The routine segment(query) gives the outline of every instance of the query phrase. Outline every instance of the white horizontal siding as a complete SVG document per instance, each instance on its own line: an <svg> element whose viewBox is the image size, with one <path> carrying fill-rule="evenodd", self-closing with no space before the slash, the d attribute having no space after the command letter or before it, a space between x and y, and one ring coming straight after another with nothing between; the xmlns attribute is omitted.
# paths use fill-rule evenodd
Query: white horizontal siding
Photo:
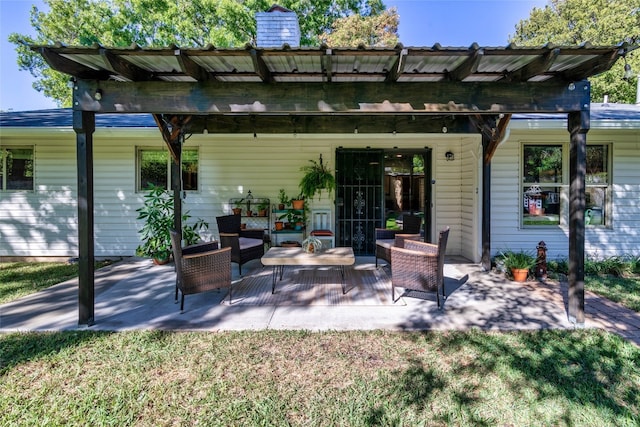
<svg viewBox="0 0 640 427"><path fill-rule="evenodd" d="M534 251L539 241L544 241L548 247L547 255L551 258L566 258L568 254L568 228L565 224L557 227L520 227L520 190L519 186L521 146L521 142L546 142L567 143L570 135L564 129L535 131L517 129L512 131L509 140L499 147L492 161L491 204L492 213L491 222L491 249L493 253L506 249ZM588 255L607 256L633 254L640 254L640 130L609 130L592 129L587 135L587 144L612 144L613 168L611 227L587 227L585 235L585 250Z"/></svg>
<svg viewBox="0 0 640 427"><path fill-rule="evenodd" d="M229 212L228 199L245 196L248 189L257 197L267 197L276 204L279 189L283 187L289 196L296 196L301 175L300 167L320 156L334 169L336 148L418 148L429 147L433 149L433 206L428 214L433 216L432 237L445 226L451 227L447 254L461 254L473 260L479 245L480 199L475 192L481 159L477 158L480 136L430 135L360 135L343 136L301 135L261 135L257 137L232 135L195 135L186 141L186 147L199 147L199 192L188 192L184 207L194 219L201 218L210 223L210 235L217 236L215 217ZM8 145L34 145L36 150L35 192L0 192L0 256L77 256L77 229L75 132L55 130L50 134L41 133L0 135L0 143ZM135 192L135 163L136 147L165 146L156 130L97 130L94 140L95 256L132 256L139 242L140 221L136 220L136 209L142 205L143 194ZM549 257L567 256L568 244L566 227L520 228L519 216L520 142L569 141L566 130L514 130L508 141L499 147L492 163L491 225L492 253L506 248L533 250L541 239L547 243ZM637 130L612 130L602 131L591 129L587 142L613 143L614 158L612 228L587 228L587 251L601 254L638 253L640 222L640 138ZM333 208L333 199L324 194L321 200L312 200L312 208ZM456 160L447 163L444 153L453 150Z"/></svg>

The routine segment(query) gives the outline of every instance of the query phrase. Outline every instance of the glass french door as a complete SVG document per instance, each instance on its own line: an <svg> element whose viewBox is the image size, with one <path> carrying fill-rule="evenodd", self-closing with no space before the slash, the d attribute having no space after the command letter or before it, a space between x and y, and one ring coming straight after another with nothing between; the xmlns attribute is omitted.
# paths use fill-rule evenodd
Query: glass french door
<svg viewBox="0 0 640 427"><path fill-rule="evenodd" d="M336 154L336 236L337 246L351 246L355 255L373 255L375 251L375 228L402 228L402 219L404 215L421 215L424 219L423 232L426 239L430 240L431 219L425 213L430 211L431 189L431 153L430 149L408 151L373 149L337 149Z"/></svg>
<svg viewBox="0 0 640 427"><path fill-rule="evenodd" d="M337 246L343 246L352 247L355 255L370 255L375 253L375 227L381 227L383 219L383 197L382 184L383 158L384 154L383 150L338 149L336 153L336 206Z"/></svg>

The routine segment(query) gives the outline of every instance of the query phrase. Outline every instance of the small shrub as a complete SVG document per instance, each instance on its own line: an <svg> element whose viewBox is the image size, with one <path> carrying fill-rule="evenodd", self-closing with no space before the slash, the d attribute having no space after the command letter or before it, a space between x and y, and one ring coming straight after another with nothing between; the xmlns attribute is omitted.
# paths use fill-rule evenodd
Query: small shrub
<svg viewBox="0 0 640 427"><path fill-rule="evenodd" d="M636 256L629 256L628 259L629 268L629 272L633 274L640 275L640 255Z"/></svg>

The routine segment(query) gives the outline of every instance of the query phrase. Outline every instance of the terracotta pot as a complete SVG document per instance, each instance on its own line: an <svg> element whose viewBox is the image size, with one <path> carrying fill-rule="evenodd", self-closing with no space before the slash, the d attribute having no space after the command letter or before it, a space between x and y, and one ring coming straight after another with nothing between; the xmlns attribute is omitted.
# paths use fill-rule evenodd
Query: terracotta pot
<svg viewBox="0 0 640 427"><path fill-rule="evenodd" d="M157 265L164 265L170 263L170 258L172 257L168 256L164 258L154 258L152 259L154 264Z"/></svg>
<svg viewBox="0 0 640 427"><path fill-rule="evenodd" d="M247 224L245 223L241 223L241 229L243 230L247 228Z"/></svg>
<svg viewBox="0 0 640 427"><path fill-rule="evenodd" d="M279 231L283 229L284 227L284 223L281 221L276 221L275 223L275 227L276 231Z"/></svg>
<svg viewBox="0 0 640 427"><path fill-rule="evenodd" d="M293 200L291 201L292 205L292 208L297 210L301 210L304 209L304 200Z"/></svg>
<svg viewBox="0 0 640 427"><path fill-rule="evenodd" d="M285 209L285 205L283 204L279 204L278 206L278 210L283 210Z"/></svg>
<svg viewBox="0 0 640 427"><path fill-rule="evenodd" d="M240 208L233 208L232 210L234 215L241 215L242 209Z"/></svg>
<svg viewBox="0 0 640 427"><path fill-rule="evenodd" d="M512 268L511 271L513 278L514 281L518 282L522 282L526 281L528 276L529 270L527 269L518 269Z"/></svg>

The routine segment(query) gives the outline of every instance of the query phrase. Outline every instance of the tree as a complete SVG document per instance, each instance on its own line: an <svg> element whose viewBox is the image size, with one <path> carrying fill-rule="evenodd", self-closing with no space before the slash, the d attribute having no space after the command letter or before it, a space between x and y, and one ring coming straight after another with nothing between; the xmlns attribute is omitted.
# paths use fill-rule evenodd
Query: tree
<svg viewBox="0 0 640 427"><path fill-rule="evenodd" d="M363 16L356 14L335 20L329 33L323 33L321 39L330 46L354 47L359 45L381 47L394 47L398 42L398 31L399 17L395 8L391 8L376 16Z"/></svg>
<svg viewBox="0 0 640 427"><path fill-rule="evenodd" d="M543 8L534 8L528 18L517 23L515 35L510 38L510 42L525 46L541 46L549 43L557 45L577 45L588 42L594 45L617 45L624 42L636 46L640 41L640 0L552 0ZM590 79L592 85L591 98L593 102L602 102L606 94L611 102L635 103L637 76L627 80L623 79L625 61L619 60L610 70ZM635 51L626 56L626 60L636 73L640 73L640 54Z"/></svg>
<svg viewBox="0 0 640 427"><path fill-rule="evenodd" d="M220 48L242 46L247 43L255 44L256 36L255 12L267 11L273 2L266 0L44 0L49 7L49 12L43 12L34 6L31 11L31 24L38 34L35 38L16 33L10 34L9 41L15 44L18 55L18 67L23 70L29 70L36 80L32 87L53 99L61 106L67 107L71 105L71 92L67 85L68 77L51 69L40 55L30 50L28 44L50 45L58 42L71 46L90 46L96 44L109 47L128 47L134 44L144 47L159 47L174 44L180 47L204 47L210 44ZM279 4L297 13L300 18L301 46L320 45L320 34L331 31L333 24L337 19L356 14L365 17L379 16L386 9L381 0L281 0Z"/></svg>

